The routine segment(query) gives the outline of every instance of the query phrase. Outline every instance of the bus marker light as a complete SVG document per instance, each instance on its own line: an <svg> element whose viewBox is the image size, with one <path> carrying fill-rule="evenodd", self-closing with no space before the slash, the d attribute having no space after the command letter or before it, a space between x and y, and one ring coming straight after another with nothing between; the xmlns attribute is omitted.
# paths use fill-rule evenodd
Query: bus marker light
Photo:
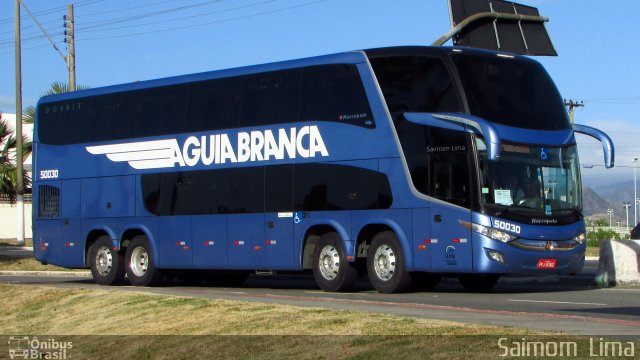
<svg viewBox="0 0 640 360"><path fill-rule="evenodd" d="M203 245L208 246L212 246L214 245L214 241L205 241L204 240Z"/></svg>
<svg viewBox="0 0 640 360"><path fill-rule="evenodd" d="M67 247L73 247L74 245L74 243L72 242L66 242L65 245Z"/></svg>
<svg viewBox="0 0 640 360"><path fill-rule="evenodd" d="M257 251L261 249L261 246L254 246L254 250Z"/></svg>
<svg viewBox="0 0 640 360"><path fill-rule="evenodd" d="M236 240L235 242L234 240L232 244L235 245L244 245L244 241L240 241Z"/></svg>
<svg viewBox="0 0 640 360"><path fill-rule="evenodd" d="M267 245L276 245L277 243L277 241L275 240L265 240L264 244L265 243Z"/></svg>
<svg viewBox="0 0 640 360"><path fill-rule="evenodd" d="M352 256L347 256L347 260L350 261L351 261L355 258Z"/></svg>
<svg viewBox="0 0 640 360"><path fill-rule="evenodd" d="M183 250L188 250L189 248L189 246L183 246Z"/></svg>
<svg viewBox="0 0 640 360"><path fill-rule="evenodd" d="M436 244L438 243L438 239L426 239L422 241L426 244Z"/></svg>
<svg viewBox="0 0 640 360"><path fill-rule="evenodd" d="M186 244L186 242L184 241L177 241L175 244L178 246L185 246Z"/></svg>
<svg viewBox="0 0 640 360"><path fill-rule="evenodd" d="M41 247L40 249L41 251L45 251L48 249L45 247Z"/></svg>
<svg viewBox="0 0 640 360"><path fill-rule="evenodd" d="M418 248L420 250L424 250L426 249L426 245L419 245Z"/></svg>

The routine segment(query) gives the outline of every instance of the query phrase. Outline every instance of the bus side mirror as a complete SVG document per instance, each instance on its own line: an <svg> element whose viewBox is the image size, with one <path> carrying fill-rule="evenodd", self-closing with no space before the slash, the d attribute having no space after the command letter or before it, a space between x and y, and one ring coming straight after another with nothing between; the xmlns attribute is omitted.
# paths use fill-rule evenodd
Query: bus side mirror
<svg viewBox="0 0 640 360"><path fill-rule="evenodd" d="M579 133L590 136L598 140L602 143L604 154L605 168L612 168L614 165L615 155L615 151L613 143L609 136L603 132L595 128L583 125L575 124L574 123L573 128L574 132Z"/></svg>

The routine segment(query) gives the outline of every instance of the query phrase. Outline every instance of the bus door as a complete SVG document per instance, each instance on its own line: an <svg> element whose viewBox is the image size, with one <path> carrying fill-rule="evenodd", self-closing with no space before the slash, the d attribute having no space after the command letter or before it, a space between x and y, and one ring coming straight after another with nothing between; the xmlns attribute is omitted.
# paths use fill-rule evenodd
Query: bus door
<svg viewBox="0 0 640 360"><path fill-rule="evenodd" d="M471 222L470 206L471 202L471 179L469 167L472 151L467 141L469 136L461 131L433 128L439 135L431 137L431 142L428 147L429 179L429 193L431 200L430 222L431 226L431 237L429 246L432 250L432 258L433 270L437 272L468 272L473 270L472 256L471 231L463 226L460 222Z"/></svg>

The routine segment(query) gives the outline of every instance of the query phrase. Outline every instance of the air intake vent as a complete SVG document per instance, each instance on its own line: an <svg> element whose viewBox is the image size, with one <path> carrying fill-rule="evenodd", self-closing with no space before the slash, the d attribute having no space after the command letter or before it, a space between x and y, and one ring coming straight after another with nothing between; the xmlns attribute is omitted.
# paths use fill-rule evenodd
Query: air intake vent
<svg viewBox="0 0 640 360"><path fill-rule="evenodd" d="M40 185L38 189L39 193L38 204L38 217L46 219L47 218L58 218L60 215L60 188L48 185Z"/></svg>

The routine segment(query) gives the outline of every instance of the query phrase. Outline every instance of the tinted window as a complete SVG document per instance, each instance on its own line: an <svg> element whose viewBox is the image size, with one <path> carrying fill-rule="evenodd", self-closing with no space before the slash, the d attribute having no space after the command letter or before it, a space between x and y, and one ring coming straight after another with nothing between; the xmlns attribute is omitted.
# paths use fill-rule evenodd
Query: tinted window
<svg viewBox="0 0 640 360"><path fill-rule="evenodd" d="M466 207L470 206L470 178L468 164L468 155L469 147L467 143L467 137L464 132L424 126L412 123L405 120L400 120L396 127L414 186L421 193L449 202Z"/></svg>
<svg viewBox="0 0 640 360"><path fill-rule="evenodd" d="M240 111L242 88L242 77L233 77L200 82L189 85L188 115L189 125L189 131L198 131L216 129L226 129L238 127L238 122Z"/></svg>
<svg viewBox="0 0 640 360"><path fill-rule="evenodd" d="M293 210L293 188L293 165L281 165L277 166L265 166L265 212L289 212Z"/></svg>
<svg viewBox="0 0 640 360"><path fill-rule="evenodd" d="M467 54L453 54L452 58L458 70L466 95L471 114L502 124L515 127L528 128L543 130L553 130L570 129L569 120L560 94L547 73L539 63L521 58L508 58L493 56L483 56Z"/></svg>
<svg viewBox="0 0 640 360"><path fill-rule="evenodd" d="M158 174L146 174L142 176L142 187L144 204L147 210L157 215L183 215L216 214L256 213L264 211L264 167L252 167L244 168L204 171L177 172Z"/></svg>
<svg viewBox="0 0 640 360"><path fill-rule="evenodd" d="M240 127L245 127L265 125L280 123L295 122L298 118L298 113L300 93L300 69L289 70L258 74L248 76L244 78L244 84L240 122Z"/></svg>
<svg viewBox="0 0 640 360"><path fill-rule="evenodd" d="M375 125L367 97L356 66L336 64L330 65L310 67L303 69L302 100L300 121L328 121L345 123L374 129Z"/></svg>
<svg viewBox="0 0 640 360"><path fill-rule="evenodd" d="M136 107L135 117L136 116L135 136L139 137L165 135L175 133L180 133L188 131L187 110L187 85L172 86L147 89L129 97L130 101L135 101ZM118 138L126 138L122 136L118 136L112 132L111 134ZM119 124L123 126L126 124Z"/></svg>
<svg viewBox="0 0 640 360"><path fill-rule="evenodd" d="M450 76L442 60L437 58L422 56L396 56L398 57L376 58L371 60L372 65L390 112L458 112L462 111L458 97Z"/></svg>
<svg viewBox="0 0 640 360"><path fill-rule="evenodd" d="M144 206L150 212L157 215L183 215L275 212L336 210L357 210L387 208L391 207L392 199L389 181L384 174L372 170L340 165L318 164L300 164L260 167L152 174L142 175L142 191Z"/></svg>
<svg viewBox="0 0 640 360"><path fill-rule="evenodd" d="M325 65L305 68L270 72L230 78L215 79L186 84L174 85L103 95L57 103L42 104L38 110L39 140L44 143L58 145L164 135L296 122L300 121L332 121L371 128L375 125L365 92L355 65Z"/></svg>
<svg viewBox="0 0 640 360"><path fill-rule="evenodd" d="M347 210L357 210L389 208L392 202L390 186L387 178L384 174L371 170L347 166L323 164L303 164L295 166L294 181L294 210L300 211Z"/></svg>
<svg viewBox="0 0 640 360"><path fill-rule="evenodd" d="M44 143L55 145L60 145L70 143L79 143L87 140L91 125L91 120L93 112L92 101L91 97L70 101L49 103L38 106L38 130L39 140Z"/></svg>

